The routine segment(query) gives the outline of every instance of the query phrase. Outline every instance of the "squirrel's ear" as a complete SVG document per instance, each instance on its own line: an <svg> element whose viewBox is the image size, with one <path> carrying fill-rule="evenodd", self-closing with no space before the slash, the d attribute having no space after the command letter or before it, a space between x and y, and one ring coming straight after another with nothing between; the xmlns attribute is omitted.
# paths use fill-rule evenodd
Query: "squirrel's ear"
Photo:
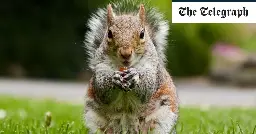
<svg viewBox="0 0 256 134"><path fill-rule="evenodd" d="M144 26L145 22L145 9L143 4L140 5L139 13L138 16L139 14L139 18L140 20L142 25Z"/></svg>
<svg viewBox="0 0 256 134"><path fill-rule="evenodd" d="M108 26L111 26L113 24L114 18L115 14L114 16L113 10L111 4L109 4L107 8L107 20Z"/></svg>

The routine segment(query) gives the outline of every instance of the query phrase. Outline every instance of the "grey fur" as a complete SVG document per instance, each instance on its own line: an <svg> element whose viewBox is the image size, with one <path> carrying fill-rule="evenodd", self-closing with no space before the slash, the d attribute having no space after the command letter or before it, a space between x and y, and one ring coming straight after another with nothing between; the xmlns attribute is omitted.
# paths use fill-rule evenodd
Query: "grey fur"
<svg viewBox="0 0 256 134"><path fill-rule="evenodd" d="M167 38L169 30L169 26L167 21L164 18L163 14L162 14L155 8L149 5L147 2L138 0L124 0L113 3L112 4L113 10L116 15L129 14L131 14L136 15L138 12L138 8L139 4L143 3L145 7L146 11L146 21L149 26L149 28L152 32L150 35L151 38L153 43L156 48L159 58L159 59L163 65L166 61L165 50L167 46ZM102 8L100 8L93 14L92 15L88 22L87 26L89 29L86 34L84 44L85 42L85 48L88 55L88 60L89 66L92 70L95 66L95 64L93 59L96 49L99 48L99 47L102 42L107 29L106 12L106 7Z"/></svg>
<svg viewBox="0 0 256 134"><path fill-rule="evenodd" d="M164 102L166 99L176 99L177 96L170 98L170 96L162 96L157 100L152 101L151 98L163 82L167 82L170 89L176 89L168 73L165 68L165 56L164 52L167 44L166 38L168 31L168 26L162 15L153 8L145 4L147 23L149 26L149 30L145 32L145 52L132 67L127 83L127 85L123 85L119 82L124 79L117 75L116 70L119 69L114 60L108 55L104 51L107 46L106 36L107 36L106 30L107 26L106 17L106 8L100 9L91 18L88 23L90 29L86 34L85 47L88 54L89 65L93 73L92 86L94 90L94 94L95 98L91 99L87 97L85 107L85 117L86 124L90 129L90 133L94 133L100 128L113 128L115 133L120 133L126 131L131 134L138 133L138 129L144 125L139 120L140 116L145 119L145 124L150 124L151 119L157 121L156 126L155 133L165 134L170 133L171 129L176 123L178 112L169 110L174 106L168 102ZM137 2L130 0L124 0L124 1L113 4L113 10L116 15L129 14L136 15L138 11L138 0ZM129 92L123 92L120 86L124 88L128 87L130 88ZM156 110L151 113L147 113L152 107ZM152 34L148 32L152 30ZM131 87L130 85L135 85Z"/></svg>

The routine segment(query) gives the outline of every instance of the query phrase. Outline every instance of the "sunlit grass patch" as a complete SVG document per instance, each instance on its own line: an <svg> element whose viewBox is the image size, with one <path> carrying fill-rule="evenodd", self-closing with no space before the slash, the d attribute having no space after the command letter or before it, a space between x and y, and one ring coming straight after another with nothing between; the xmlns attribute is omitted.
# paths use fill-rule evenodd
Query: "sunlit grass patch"
<svg viewBox="0 0 256 134"><path fill-rule="evenodd" d="M54 134L86 134L88 129L85 129L83 120L82 116L83 112L83 106L71 104L49 100L35 100L20 98L14 98L10 97L0 96L0 134L16 134L14 133L35 134L45 133ZM247 134L251 134L256 133L256 109L238 108L227 108L205 107L199 108L185 107L180 108L180 114L179 121L177 127L178 134L212 134L216 133L221 134L241 134L239 133Z"/></svg>
<svg viewBox="0 0 256 134"><path fill-rule="evenodd" d="M7 97L1 96L0 99L0 115L2 110L6 114L4 118L0 119L0 134L27 133L47 133L45 132L57 134L55 133L74 133L76 134L79 133L86 133L87 129L84 129L84 125L82 115L83 110L81 105L73 105L65 103L48 100L36 100L16 98ZM51 119L50 123L46 124L47 115L49 115L50 113Z"/></svg>

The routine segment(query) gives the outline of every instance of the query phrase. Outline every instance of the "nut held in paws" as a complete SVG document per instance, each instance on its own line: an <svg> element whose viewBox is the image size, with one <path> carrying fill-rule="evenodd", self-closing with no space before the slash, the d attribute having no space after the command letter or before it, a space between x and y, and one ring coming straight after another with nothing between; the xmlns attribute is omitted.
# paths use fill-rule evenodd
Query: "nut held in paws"
<svg viewBox="0 0 256 134"><path fill-rule="evenodd" d="M123 72L127 70L129 68L125 67L121 67L120 66L119 71ZM125 73L122 73L121 76L124 77L125 75Z"/></svg>
<svg viewBox="0 0 256 134"><path fill-rule="evenodd" d="M119 70L120 71L122 72L128 69L127 67L120 67Z"/></svg>

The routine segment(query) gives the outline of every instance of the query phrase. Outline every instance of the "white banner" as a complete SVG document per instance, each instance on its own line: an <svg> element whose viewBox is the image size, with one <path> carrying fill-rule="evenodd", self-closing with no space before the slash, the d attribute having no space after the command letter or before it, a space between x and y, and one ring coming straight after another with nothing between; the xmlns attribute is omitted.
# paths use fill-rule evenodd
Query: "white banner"
<svg viewBox="0 0 256 134"><path fill-rule="evenodd" d="M256 23L256 2L172 2L172 23Z"/></svg>

